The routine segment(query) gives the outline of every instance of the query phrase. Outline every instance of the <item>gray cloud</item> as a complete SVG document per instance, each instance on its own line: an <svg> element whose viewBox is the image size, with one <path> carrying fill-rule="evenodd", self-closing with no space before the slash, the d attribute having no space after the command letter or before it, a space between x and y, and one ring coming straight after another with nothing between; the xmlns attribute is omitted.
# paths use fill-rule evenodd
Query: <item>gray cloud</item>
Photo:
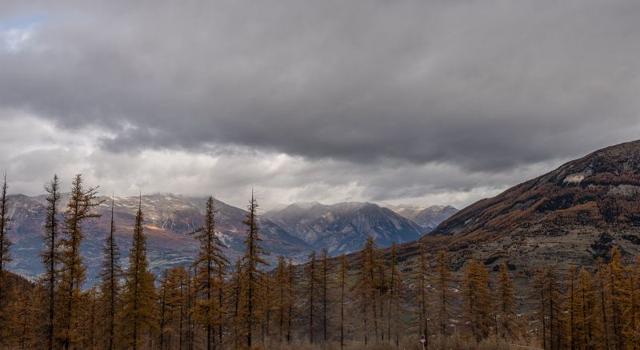
<svg viewBox="0 0 640 350"><path fill-rule="evenodd" d="M268 194L294 186L300 191L286 197L295 198L319 187L355 191L353 196L380 200L503 187L557 162L609 144L635 138L639 130L640 52L640 4L634 1L405 1L276 1L121 2L7 3L0 19L0 108L21 111L55 123L55 127L75 135L88 130L100 130L94 135L95 154L78 156L85 164L99 154L115 162L134 159L142 152L185 152L191 156L223 154L225 159L247 160L247 149L274 157L281 153L291 157L277 181L243 175L244 171L229 179L228 186L242 186L259 180L269 184ZM10 29L24 31L29 36L13 36L11 48L8 44ZM129 162L122 167L129 172L137 166ZM110 172L102 168L102 180ZM358 185L349 188L349 178Z"/></svg>

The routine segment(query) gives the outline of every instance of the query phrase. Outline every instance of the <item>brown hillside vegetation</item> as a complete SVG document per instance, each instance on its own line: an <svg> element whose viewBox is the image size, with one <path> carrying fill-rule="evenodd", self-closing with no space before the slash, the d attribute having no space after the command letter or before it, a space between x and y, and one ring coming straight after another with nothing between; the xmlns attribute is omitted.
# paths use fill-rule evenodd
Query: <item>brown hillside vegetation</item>
<svg viewBox="0 0 640 350"><path fill-rule="evenodd" d="M450 252L455 265L459 266L470 256L480 259L490 268L496 270L501 262L506 262L517 271L531 271L546 264L573 265L594 265L598 258L607 259L611 247L618 246L625 257L637 256L640 252L640 141L634 141L598 150L582 158L569 162L546 174L513 187L493 198L481 200L460 211L439 225L432 234L421 238L432 251L443 249ZM417 249L409 244L404 251L409 255Z"/></svg>

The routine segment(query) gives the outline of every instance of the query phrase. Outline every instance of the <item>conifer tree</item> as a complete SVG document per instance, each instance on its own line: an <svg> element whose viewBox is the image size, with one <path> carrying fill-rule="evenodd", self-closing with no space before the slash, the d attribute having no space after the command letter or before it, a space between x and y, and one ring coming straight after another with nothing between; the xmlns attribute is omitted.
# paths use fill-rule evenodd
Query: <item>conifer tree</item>
<svg viewBox="0 0 640 350"><path fill-rule="evenodd" d="M38 318L42 313L41 307L46 306L42 304L43 289L36 287L35 288L16 291L13 292L14 301L9 307L9 311L13 318L8 331L13 334L14 342L14 348L22 350L36 348L43 348L42 340L36 326L39 322Z"/></svg>
<svg viewBox="0 0 640 350"><path fill-rule="evenodd" d="M54 175L53 179L49 184L45 186L45 190L48 194L46 198L47 203L44 230L45 234L44 239L44 244L45 248L41 254L42 260L45 267L45 273L43 277L43 281L46 291L47 308L46 325L46 348L49 350L54 350L54 339L56 331L55 325L56 313L56 291L58 284L60 256L59 251L60 240L58 236L59 225L58 216L58 206L60 198L58 176Z"/></svg>
<svg viewBox="0 0 640 350"><path fill-rule="evenodd" d="M631 348L636 349L640 348L640 255L629 270L629 298L628 321L625 333L629 344L633 344Z"/></svg>
<svg viewBox="0 0 640 350"><path fill-rule="evenodd" d="M84 189L82 177L79 173L73 180L69 201L64 215L65 231L64 238L60 241L62 246L62 276L60 288L60 300L62 304L62 309L60 313L60 341L64 349L66 350L78 343L78 317L82 294L81 289L86 277L86 268L83 263L80 251L80 246L83 239L82 225L87 219L99 217L99 215L93 212L94 208L100 204L96 199L97 195L97 188L91 187Z"/></svg>
<svg viewBox="0 0 640 350"><path fill-rule="evenodd" d="M111 209L111 215L109 231L105 241L104 252L104 259L101 274L101 284L100 288L101 294L101 300L104 324L103 332L105 341L104 346L106 350L113 350L116 345L116 326L117 308L119 303L120 293L120 284L119 280L122 274L122 271L119 263L120 253L115 238L115 226L114 209L115 203L112 198Z"/></svg>
<svg viewBox="0 0 640 350"><path fill-rule="evenodd" d="M598 262L598 265L596 275L597 280L596 291L597 295L596 297L598 305L596 311L598 315L598 330L597 343L602 347L610 350L612 342L610 329L611 323L611 316L609 304L610 300L608 291L607 290L607 279L608 275L607 268L602 262Z"/></svg>
<svg viewBox="0 0 640 350"><path fill-rule="evenodd" d="M399 347L399 337L400 315L400 296L402 285L402 280L398 266L398 248L396 243L394 242L391 248L390 274L389 289L389 304L387 316L388 317L387 328L388 335L387 337L388 341L392 342L392 328L396 347Z"/></svg>
<svg viewBox="0 0 640 350"><path fill-rule="evenodd" d="M263 282L263 277L264 273L260 270L260 266L265 266L267 265L262 256L264 253L260 245L261 239L259 233L257 214L258 205L253 193L248 208L248 212L244 223L247 227L247 237L245 241L245 253L241 261L242 263L240 271L241 283L241 290L240 319L243 326L246 339L246 346L251 349L253 342L254 328L258 323L258 314L260 297L259 293Z"/></svg>
<svg viewBox="0 0 640 350"><path fill-rule="evenodd" d="M287 325L287 329L286 336L287 344L290 344L292 340L292 329L294 313L295 296L295 267L292 261L289 259L288 268L288 283L287 288L288 296Z"/></svg>
<svg viewBox="0 0 640 350"><path fill-rule="evenodd" d="M78 313L77 317L78 319L76 332L77 334L77 338L75 342L74 348L91 350L102 349L102 346L99 346L98 341L98 330L99 316L97 315L98 303L98 296L95 287L81 293L79 298L80 302L78 306Z"/></svg>
<svg viewBox="0 0 640 350"><path fill-rule="evenodd" d="M263 282L260 284L258 292L259 300L258 307L258 311L261 333L261 341L263 347L266 343L270 338L270 329L272 318L272 313L275 303L272 286L274 282L274 279L271 274L263 274Z"/></svg>
<svg viewBox="0 0 640 350"><path fill-rule="evenodd" d="M614 342L613 346L618 350L622 350L624 348L626 341L624 334L624 328L626 324L625 316L629 307L629 288L628 284L629 280L626 275L626 269L623 265L621 254L618 247L614 247L611 252L611 259L608 265L608 288L610 292L610 297L611 315L613 330L612 334Z"/></svg>
<svg viewBox="0 0 640 350"><path fill-rule="evenodd" d="M200 250L197 258L194 264L196 269L196 288L199 299L196 305L196 314L198 322L205 328L207 340L207 350L211 350L214 345L214 333L216 325L222 323L222 306L218 304L220 299L216 298L216 291L220 292L220 287L224 282L223 275L228 262L222 250L224 246L216 234L216 221L213 197L209 197L207 201L205 214L204 227L197 231L197 237L200 242Z"/></svg>
<svg viewBox="0 0 640 350"><path fill-rule="evenodd" d="M419 242L419 250L418 265L416 269L416 283L418 302L419 323L418 326L419 336L425 339L425 348L429 349L429 338L427 306L427 280L428 266L426 248L423 242Z"/></svg>
<svg viewBox="0 0 640 350"><path fill-rule="evenodd" d="M355 287L361 308L362 312L363 332L363 341L366 346L368 343L368 335L369 331L368 327L369 313L369 309L371 309L374 332L374 338L377 342L379 337L377 305L378 295L377 289L379 285L376 272L379 264L375 243L372 237L369 237L360 253L360 263L357 281Z"/></svg>
<svg viewBox="0 0 640 350"><path fill-rule="evenodd" d="M187 271L184 267L180 266L165 270L161 282L159 293L158 307L159 335L159 348L162 350L167 349L182 348L182 336L185 306L185 301L184 288L187 277Z"/></svg>
<svg viewBox="0 0 640 350"><path fill-rule="evenodd" d="M563 311L564 321L566 325L565 329L566 333L564 342L563 343L573 349L575 349L578 345L577 324L578 302L576 280L577 270L574 266L570 266L568 273L568 285L566 289L566 294L564 302L565 306Z"/></svg>
<svg viewBox="0 0 640 350"><path fill-rule="evenodd" d="M498 332L502 338L509 338L514 337L515 329L516 306L514 286L508 271L508 267L506 263L503 262L500 266L497 287L498 299L496 304L498 307L497 315L499 319L497 325L499 329Z"/></svg>
<svg viewBox="0 0 640 350"><path fill-rule="evenodd" d="M451 295L450 288L452 280L448 257L445 251L442 250L438 252L437 259L435 286L437 295L436 296L436 307L438 311L439 329L440 336L444 336L447 335L447 323L451 316L450 313Z"/></svg>
<svg viewBox="0 0 640 350"><path fill-rule="evenodd" d="M309 262L306 267L307 285L306 291L307 295L308 319L308 331L309 343L312 344L314 340L314 320L315 312L314 314L315 301L316 287L317 289L316 254L314 250L309 257Z"/></svg>
<svg viewBox="0 0 640 350"><path fill-rule="evenodd" d="M593 348L593 342L595 331L594 321L595 311L595 298L591 273L584 268L581 268L578 277L576 296L577 301L576 306L577 314L575 324L576 332L574 337L577 339L578 348L583 349Z"/></svg>
<svg viewBox="0 0 640 350"><path fill-rule="evenodd" d="M242 307L242 294L243 288L242 284L243 280L242 271L242 260L237 260L230 283L231 293L233 304L232 330L234 349L238 349L242 340L243 335L241 330L244 323L241 307Z"/></svg>
<svg viewBox="0 0 640 350"><path fill-rule="evenodd" d="M279 256L276 271L275 282L276 296L278 299L276 309L277 307L278 331L278 341L282 343L285 331L288 302L288 273L287 264L283 256Z"/></svg>
<svg viewBox="0 0 640 350"><path fill-rule="evenodd" d="M11 261L9 250L11 243L8 237L9 215L7 201L7 188L6 173L3 179L2 187L0 189L0 338L4 339L3 335L7 336L4 331L8 325L6 324L8 320L6 310L8 298L8 291L7 284L5 277L6 264ZM0 339L0 346L4 342Z"/></svg>
<svg viewBox="0 0 640 350"><path fill-rule="evenodd" d="M464 303L464 319L469 326L476 341L480 341L486 338L490 334L491 322L491 303L489 289L488 272L481 263L474 259L470 259L467 264L464 275L463 293Z"/></svg>
<svg viewBox="0 0 640 350"><path fill-rule="evenodd" d="M343 253L340 258L340 274L339 278L340 284L340 346L341 350L344 349L345 341L344 333L345 323L345 314L346 292L346 281L348 266L348 262L346 257Z"/></svg>
<svg viewBox="0 0 640 350"><path fill-rule="evenodd" d="M322 317L323 343L326 343L328 340L328 309L329 299L328 294L329 282L328 277L330 270L328 253L326 249L323 249L321 257L320 277L321 293Z"/></svg>
<svg viewBox="0 0 640 350"><path fill-rule="evenodd" d="M141 196L139 206L136 214L132 245L129 257L129 266L127 271L124 291L123 296L123 310L122 314L123 318L127 323L124 327L123 332L126 337L126 347L135 350L140 349L145 332L150 332L154 324L154 303L155 299L154 278L152 274L148 271L148 263L146 255L146 240L143 230L143 217L141 201Z"/></svg>
<svg viewBox="0 0 640 350"><path fill-rule="evenodd" d="M159 306L160 311L159 314L159 322L160 320L159 328L160 338L159 342L159 346L160 350L164 350L165 346L165 339L167 319L167 313L168 315L167 307L168 309L167 294L169 293L168 289L170 289L169 283L168 272L170 270L165 270L161 282L160 290L159 295L160 295ZM208 345L209 347L211 343L209 341Z"/></svg>
<svg viewBox="0 0 640 350"><path fill-rule="evenodd" d="M539 309L538 314L541 321L542 341L544 349L549 349L554 350L559 348L562 332L561 328L560 307L561 293L557 275L554 266L547 266L536 273L533 292L534 291L539 302Z"/></svg>

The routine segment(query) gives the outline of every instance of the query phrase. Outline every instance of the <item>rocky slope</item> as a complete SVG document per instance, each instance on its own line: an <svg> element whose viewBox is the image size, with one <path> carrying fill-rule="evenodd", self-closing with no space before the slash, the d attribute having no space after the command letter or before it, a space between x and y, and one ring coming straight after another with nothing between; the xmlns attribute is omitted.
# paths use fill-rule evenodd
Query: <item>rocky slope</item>
<svg viewBox="0 0 640 350"><path fill-rule="evenodd" d="M588 265L593 264L597 258L606 258L610 247L616 244L628 258L640 254L640 140L601 149L582 158L566 163L555 170L511 188L495 197L482 200L465 208L440 224L430 236L421 238L431 250L448 249L459 266L467 257L474 256L484 260L485 264L494 268L502 261L506 261L515 269L529 270L548 263ZM407 253L416 248L408 246Z"/></svg>
<svg viewBox="0 0 640 350"><path fill-rule="evenodd" d="M401 243L415 240L419 238L423 230L419 225L387 208L384 208L372 203L340 203L332 205L325 205L318 203L295 203L281 210L266 213L265 217L277 224L315 249L320 250L326 248L331 255L354 252L362 247L368 236L372 236L380 247L386 247L395 242Z"/></svg>
<svg viewBox="0 0 640 350"><path fill-rule="evenodd" d="M448 205L435 205L424 208L412 206L389 206L390 209L416 223L422 228L424 232L430 232L442 222L457 212L457 209Z"/></svg>

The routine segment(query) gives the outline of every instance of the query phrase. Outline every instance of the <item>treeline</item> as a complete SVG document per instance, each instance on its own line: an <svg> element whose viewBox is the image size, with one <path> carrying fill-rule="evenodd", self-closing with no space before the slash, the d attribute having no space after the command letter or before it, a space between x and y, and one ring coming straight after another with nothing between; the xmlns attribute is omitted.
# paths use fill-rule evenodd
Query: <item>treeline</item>
<svg viewBox="0 0 640 350"><path fill-rule="evenodd" d="M84 289L85 269L80 251L84 222L97 216L93 209L100 204L96 188L85 186L79 174L73 180L68 204L62 209L59 178L55 177L46 187L46 217L43 227L42 262L46 272L33 284L22 282L5 271L11 252L7 233L10 228L6 178L0 192L0 349L231 349L297 347L307 344L342 348L354 345L400 347L404 344L427 349L445 348L447 340L456 337L475 345L487 341L538 345L545 349L635 349L640 347L640 261L626 266L618 249L612 249L610 261L591 268L585 267L560 270L553 267L543 267L517 288L509 266L504 262L493 275L480 261L468 259L461 271L454 271L445 250L431 256L426 246L421 245L415 258L405 261L395 244L388 250L378 249L370 237L359 253L331 259L325 251L311 254L307 263L297 266L282 256L274 269L266 263L257 220L257 203L252 194L244 224L246 228L245 254L233 264L223 254L224 246L216 234L216 211L212 197L207 200L203 227L194 233L200 242L200 249L192 265L168 269L158 278L151 273L146 253L143 209L138 206L127 267L120 266L120 253L114 239L115 227L112 202L110 229L105 240L100 284Z"/></svg>

